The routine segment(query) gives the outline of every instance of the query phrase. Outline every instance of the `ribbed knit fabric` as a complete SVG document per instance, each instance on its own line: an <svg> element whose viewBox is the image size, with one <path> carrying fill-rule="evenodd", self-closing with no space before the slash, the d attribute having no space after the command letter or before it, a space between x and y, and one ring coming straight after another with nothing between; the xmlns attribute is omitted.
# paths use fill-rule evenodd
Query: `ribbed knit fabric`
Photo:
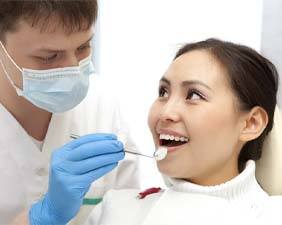
<svg viewBox="0 0 282 225"><path fill-rule="evenodd" d="M166 178L170 184L170 188L176 191L183 192L195 193L218 197L223 198L227 200L236 207L236 206L242 210L246 213L251 213L255 217L259 217L264 209L265 202L269 200L269 196L260 186L257 181L255 177L255 161L249 160L246 164L245 168L239 175L227 182L219 185L211 186L203 186L188 182L184 180L171 178Z"/></svg>

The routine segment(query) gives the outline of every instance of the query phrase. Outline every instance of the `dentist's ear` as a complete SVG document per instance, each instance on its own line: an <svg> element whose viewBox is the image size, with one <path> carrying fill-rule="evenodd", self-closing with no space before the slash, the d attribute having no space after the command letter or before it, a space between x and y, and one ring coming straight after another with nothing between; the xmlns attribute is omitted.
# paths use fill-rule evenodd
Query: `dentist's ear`
<svg viewBox="0 0 282 225"><path fill-rule="evenodd" d="M268 123L268 116L266 112L262 107L256 106L251 109L251 110L246 116L244 120L244 125L240 135L240 140L244 142L250 141L255 139L261 135Z"/></svg>

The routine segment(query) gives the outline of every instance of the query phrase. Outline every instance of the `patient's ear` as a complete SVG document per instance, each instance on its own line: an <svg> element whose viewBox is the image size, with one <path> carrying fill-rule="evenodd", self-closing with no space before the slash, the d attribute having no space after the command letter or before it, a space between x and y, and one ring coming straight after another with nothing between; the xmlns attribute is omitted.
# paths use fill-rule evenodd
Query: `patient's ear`
<svg viewBox="0 0 282 225"><path fill-rule="evenodd" d="M241 132L240 136L240 140L244 142L245 142L256 139L258 137L259 137L264 130L267 125L268 121L268 116L266 112L262 107L256 106L252 108L250 112L247 113L244 117L244 125Z"/></svg>

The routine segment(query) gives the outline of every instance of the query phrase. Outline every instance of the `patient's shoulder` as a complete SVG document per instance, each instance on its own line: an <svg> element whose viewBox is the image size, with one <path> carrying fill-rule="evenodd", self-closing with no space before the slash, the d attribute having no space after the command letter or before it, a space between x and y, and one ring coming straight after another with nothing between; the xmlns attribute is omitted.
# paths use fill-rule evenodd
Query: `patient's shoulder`
<svg viewBox="0 0 282 225"><path fill-rule="evenodd" d="M105 200L109 200L117 202L121 201L125 202L129 202L133 204L137 204L139 205L144 203L148 204L153 202L159 198L162 194L163 193L161 189L155 188L151 188L146 190L134 189L118 189L120 190L113 189L108 191L105 196Z"/></svg>
<svg viewBox="0 0 282 225"><path fill-rule="evenodd" d="M275 207L276 206L280 206L280 210L281 209L282 203L282 195L272 195L274 196L270 196L269 201L269 203L270 205Z"/></svg>
<svg viewBox="0 0 282 225"><path fill-rule="evenodd" d="M272 219L275 220L275 218L279 218L279 221L281 217L282 201L282 196L280 195L273 195L275 196L270 196L267 202L264 206L266 215L270 218L274 218Z"/></svg>

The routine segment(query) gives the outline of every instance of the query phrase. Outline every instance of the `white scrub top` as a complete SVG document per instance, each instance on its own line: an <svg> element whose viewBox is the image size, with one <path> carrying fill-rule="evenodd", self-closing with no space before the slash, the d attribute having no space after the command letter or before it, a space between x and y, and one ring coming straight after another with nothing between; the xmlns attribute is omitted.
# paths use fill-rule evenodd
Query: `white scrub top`
<svg viewBox="0 0 282 225"><path fill-rule="evenodd" d="M106 132L121 133L128 135L128 131L121 117L117 102L109 93L112 89L105 86L97 75L93 75L90 82L91 83L87 97L74 109L62 114L53 114L43 145L41 150L11 114L0 103L0 116L1 120L0 125L0 224L6 224L10 221L20 212L42 197L46 192L48 184L48 178L49 162L52 151L70 141L70 134L82 135L97 132ZM121 162L117 168L99 180L95 181L87 195L88 198L101 197L108 190L114 188L139 188L139 164L135 155L126 154L125 159ZM131 138L126 136L125 148L136 148Z"/></svg>

